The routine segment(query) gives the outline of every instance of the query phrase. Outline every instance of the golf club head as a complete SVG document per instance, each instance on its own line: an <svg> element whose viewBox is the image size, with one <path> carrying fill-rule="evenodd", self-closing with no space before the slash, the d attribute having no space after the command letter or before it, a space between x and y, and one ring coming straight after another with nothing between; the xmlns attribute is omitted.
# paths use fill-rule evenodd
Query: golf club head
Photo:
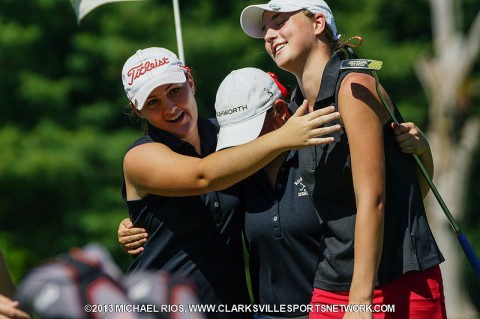
<svg viewBox="0 0 480 319"><path fill-rule="evenodd" d="M346 59L348 60L343 60L340 67L341 70L350 70L354 69L359 70L364 70L377 71L381 69L383 64L383 62L382 61L366 59Z"/></svg>

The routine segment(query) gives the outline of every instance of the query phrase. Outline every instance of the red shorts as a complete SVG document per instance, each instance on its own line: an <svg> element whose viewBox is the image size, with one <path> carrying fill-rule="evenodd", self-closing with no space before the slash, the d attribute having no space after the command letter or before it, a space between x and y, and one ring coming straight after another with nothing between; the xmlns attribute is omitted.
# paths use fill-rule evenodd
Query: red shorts
<svg viewBox="0 0 480 319"><path fill-rule="evenodd" d="M311 304L313 310L309 315L309 319L342 319L346 307L352 307L351 310L356 311L373 311L373 319L446 319L446 314L444 292L442 277L439 265L421 272L417 271L410 271L393 282L380 286L374 290L373 300L371 308L362 308L357 305L353 306L348 306L348 292L330 292L315 288L313 292Z"/></svg>

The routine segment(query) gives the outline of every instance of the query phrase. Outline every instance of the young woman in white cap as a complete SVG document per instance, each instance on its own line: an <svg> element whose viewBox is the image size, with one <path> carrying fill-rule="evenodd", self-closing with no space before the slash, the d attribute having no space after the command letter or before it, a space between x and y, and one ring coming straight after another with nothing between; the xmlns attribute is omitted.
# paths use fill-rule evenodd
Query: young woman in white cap
<svg viewBox="0 0 480 319"><path fill-rule="evenodd" d="M241 194L240 201L245 214L244 232L249 254L249 268L251 279L254 304L258 305L254 319L307 318L311 294L322 234L317 214L303 184L298 166L299 160L297 151L285 151L262 169L240 183ZM217 119L220 127L217 150L240 145L282 127L289 118L289 111L285 102L286 91L274 76L254 68L243 68L232 72L223 80L218 90L215 103ZM257 101L255 112L246 112L231 114L225 111L239 105L252 104L247 101ZM260 100L256 96L267 87L272 96L271 100ZM237 100L230 99L232 95L236 96Z"/></svg>
<svg viewBox="0 0 480 319"><path fill-rule="evenodd" d="M148 48L137 52L126 61L122 73L122 81L133 112L139 117L147 121L148 129L145 135L133 143L125 155L123 163L124 181L123 194L133 223L146 229L149 235L142 254L138 255L130 267L129 272L141 269L157 269L186 275L196 282L200 302L212 305L227 305L248 303L244 272L240 228L242 223L238 203L237 188L228 188L258 170L285 150L330 142L332 138L317 137L335 131L339 127L316 128L339 115L326 110L300 116L301 110L281 129L240 147L215 153L217 130L213 124L198 117L194 81L189 71L173 53L163 48ZM216 318L248 317L248 313L210 312L207 317Z"/></svg>
<svg viewBox="0 0 480 319"><path fill-rule="evenodd" d="M423 204L422 190L427 191L424 184L418 182L415 165L411 157L402 153L396 144L389 116L376 92L374 79L370 74L353 72L346 75L339 85L338 97L335 96L337 81L340 77L340 63L344 56L331 10L323 0L272 0L267 4L247 6L240 17L242 29L251 37L265 39L265 48L279 67L295 75L298 85L293 101L294 107L307 98L310 111L323 108L335 99L341 117L342 130L336 137L336 142L328 146L310 148L299 151L302 177L319 215L324 235L314 285L311 318L446 318L442 279L439 266L443 259L428 225ZM427 142L420 147L410 150L420 156L426 167L434 170ZM406 133L417 128L410 122L395 129ZM384 313L381 305L395 305L395 313ZM350 304L350 308L339 307ZM402 133L396 137L402 139ZM396 107L390 102L392 109Z"/></svg>

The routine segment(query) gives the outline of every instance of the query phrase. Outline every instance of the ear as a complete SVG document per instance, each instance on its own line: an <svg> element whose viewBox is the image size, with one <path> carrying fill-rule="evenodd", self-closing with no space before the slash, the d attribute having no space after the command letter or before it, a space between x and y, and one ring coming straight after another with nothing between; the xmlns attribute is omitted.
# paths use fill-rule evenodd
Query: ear
<svg viewBox="0 0 480 319"><path fill-rule="evenodd" d="M193 95L195 95L195 91L196 89L194 81L192 76L190 72L187 72L187 80L192 91Z"/></svg>
<svg viewBox="0 0 480 319"><path fill-rule="evenodd" d="M140 118L144 119L144 117L142 111L137 109L134 104L130 102L129 105L129 106L132 111L133 112Z"/></svg>
<svg viewBox="0 0 480 319"><path fill-rule="evenodd" d="M276 109L278 116L278 118L282 120L284 124L288 119L289 119L290 115L287 105L285 101L281 99L277 99L274 104L274 106Z"/></svg>
<svg viewBox="0 0 480 319"><path fill-rule="evenodd" d="M317 36L321 34L325 31L326 31L326 21L325 16L321 13L316 13L314 19L314 31Z"/></svg>

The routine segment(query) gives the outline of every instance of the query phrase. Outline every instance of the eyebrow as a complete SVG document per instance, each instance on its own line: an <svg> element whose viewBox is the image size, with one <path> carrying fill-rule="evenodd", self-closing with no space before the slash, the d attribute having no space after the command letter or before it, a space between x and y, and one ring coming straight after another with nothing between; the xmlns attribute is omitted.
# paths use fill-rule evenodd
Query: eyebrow
<svg viewBox="0 0 480 319"><path fill-rule="evenodd" d="M271 19L272 20L276 19L281 13L277 13L273 15Z"/></svg>
<svg viewBox="0 0 480 319"><path fill-rule="evenodd" d="M270 19L270 21L272 21L276 19L281 13L275 13ZM265 26L265 25L262 20L263 26L264 28ZM262 15L262 19L263 21L263 17ZM264 11L263 16L265 13Z"/></svg>
<svg viewBox="0 0 480 319"><path fill-rule="evenodd" d="M150 95L147 97L147 99L154 98L157 96L154 94ZM176 84L172 83L168 85L165 90L167 90L172 86Z"/></svg>

